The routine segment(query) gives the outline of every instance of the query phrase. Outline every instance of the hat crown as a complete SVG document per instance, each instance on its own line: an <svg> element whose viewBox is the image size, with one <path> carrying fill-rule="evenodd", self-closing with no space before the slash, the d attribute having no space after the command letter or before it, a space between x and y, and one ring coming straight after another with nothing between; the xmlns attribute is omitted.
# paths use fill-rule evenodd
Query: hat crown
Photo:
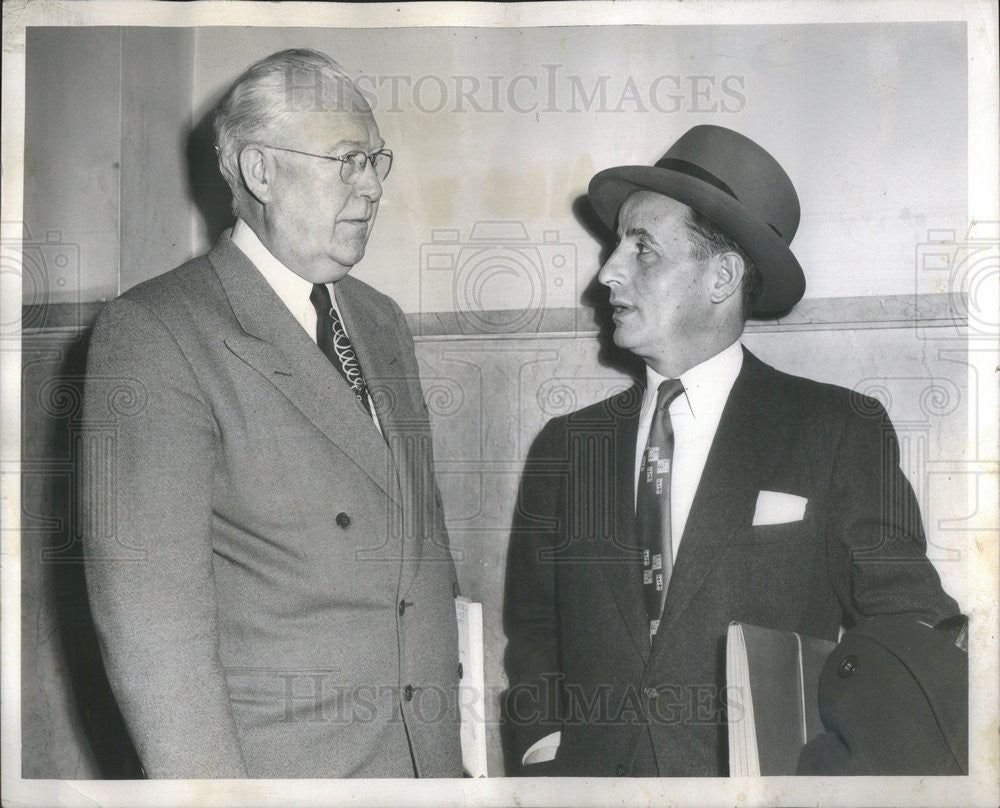
<svg viewBox="0 0 1000 808"><path fill-rule="evenodd" d="M662 168L680 161L703 175L702 179L716 185L765 222L788 244L792 241L800 220L800 210L798 198L790 178L774 158L755 142L735 131L714 125L699 125L689 130L676 141L656 165ZM712 211L703 209L702 213L711 217Z"/></svg>

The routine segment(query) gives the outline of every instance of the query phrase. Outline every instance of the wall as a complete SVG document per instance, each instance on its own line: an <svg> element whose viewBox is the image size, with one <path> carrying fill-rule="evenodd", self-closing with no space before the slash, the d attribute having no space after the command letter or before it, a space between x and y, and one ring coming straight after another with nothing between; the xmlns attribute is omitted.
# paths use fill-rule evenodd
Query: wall
<svg viewBox="0 0 1000 808"><path fill-rule="evenodd" d="M80 47L80 35L71 29L45 29L29 30L27 37L26 97L45 101L25 106L25 185L24 218L29 256L23 273L24 303L64 303L84 299L105 299L118 293L121 131L119 83L122 29L103 28L90 31L86 47ZM65 259L58 268L54 257L60 244Z"/></svg>
<svg viewBox="0 0 1000 808"><path fill-rule="evenodd" d="M101 301L198 253L231 221L226 192L213 166L208 111L224 87L248 62L282 47L304 45L329 51L362 80L396 160L367 257L355 273L398 299L410 316L432 415L439 477L463 591L485 604L487 683L495 695L503 686L502 584L513 498L527 446L546 418L608 395L627 381L601 346L593 281L603 246L579 200L593 171L614 163L652 163L675 137L697 122L732 125L768 145L796 181L804 212L795 248L808 276L807 299L782 320L750 324L745 343L777 367L875 394L885 402L902 438L905 467L919 494L935 561L948 589L962 602L967 588L966 547L969 371L966 362L966 303L948 266L924 260L945 231L963 232L966 220L966 129L964 28L953 24L891 26L361 30L251 29L36 29L28 34L25 219L33 238L55 231L68 264L37 248L37 274L25 273L22 678L24 776L35 777L128 776L135 764L100 667L85 601L73 502L74 433L87 330ZM490 730L490 771L502 773L498 733Z"/></svg>

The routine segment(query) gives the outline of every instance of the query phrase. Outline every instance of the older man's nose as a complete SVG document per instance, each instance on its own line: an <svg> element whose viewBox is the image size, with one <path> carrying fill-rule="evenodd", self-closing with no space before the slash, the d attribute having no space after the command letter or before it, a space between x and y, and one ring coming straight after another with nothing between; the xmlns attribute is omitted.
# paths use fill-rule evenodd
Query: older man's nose
<svg viewBox="0 0 1000 808"><path fill-rule="evenodd" d="M360 176L355 184L355 193L360 196L367 198L374 202L379 200L382 194L382 188L381 183L371 161L366 161L365 167Z"/></svg>

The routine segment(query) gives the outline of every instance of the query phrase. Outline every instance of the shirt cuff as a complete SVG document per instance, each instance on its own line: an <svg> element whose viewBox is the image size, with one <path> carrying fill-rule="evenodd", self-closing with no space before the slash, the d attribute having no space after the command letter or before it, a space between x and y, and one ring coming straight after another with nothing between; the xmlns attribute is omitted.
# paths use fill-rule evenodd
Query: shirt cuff
<svg viewBox="0 0 1000 808"><path fill-rule="evenodd" d="M557 731L543 737L530 746L521 759L522 765L527 765L546 762L554 760L561 741L561 732Z"/></svg>

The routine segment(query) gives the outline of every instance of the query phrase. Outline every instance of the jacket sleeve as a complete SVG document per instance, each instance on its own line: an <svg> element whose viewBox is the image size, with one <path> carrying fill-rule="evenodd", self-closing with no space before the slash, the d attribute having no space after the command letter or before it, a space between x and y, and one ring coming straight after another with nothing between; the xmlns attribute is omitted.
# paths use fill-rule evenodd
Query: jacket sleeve
<svg viewBox="0 0 1000 808"><path fill-rule="evenodd" d="M81 479L83 528L88 592L108 677L147 775L162 778L246 777L247 773L239 745L219 654L211 542L212 486L217 440L215 422L180 347L154 313L136 302L121 298L109 305L98 319L91 337L85 393Z"/></svg>
<svg viewBox="0 0 1000 808"><path fill-rule="evenodd" d="M937 572L926 556L926 541L916 497L900 466L900 452L896 433L884 408L871 398L857 396L853 398L836 450L830 485L827 556L832 579L849 627L862 618L891 614L908 614L932 624L959 612L956 602L944 592Z"/></svg>
<svg viewBox="0 0 1000 808"><path fill-rule="evenodd" d="M521 759L530 746L543 737L561 729L560 676L557 591L557 566L552 551L561 545L560 530L566 529L566 519L561 514L560 502L565 502L565 464L561 460L558 423L550 422L535 440L527 458L516 503L508 554L504 614L505 630L509 639L504 660L510 687L505 695L504 716L509 728L507 769L508 773L543 774L546 763L521 768Z"/></svg>

